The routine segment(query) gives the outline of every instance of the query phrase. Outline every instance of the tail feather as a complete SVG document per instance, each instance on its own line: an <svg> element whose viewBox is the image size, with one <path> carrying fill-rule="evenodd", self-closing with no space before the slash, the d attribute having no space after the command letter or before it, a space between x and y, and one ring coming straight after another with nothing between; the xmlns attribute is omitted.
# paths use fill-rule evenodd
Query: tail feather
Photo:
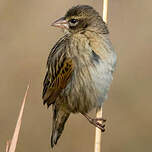
<svg viewBox="0 0 152 152"><path fill-rule="evenodd" d="M53 149L54 145L56 145L58 140L61 135L64 128L65 123L67 120L70 114L71 113L68 113L60 109L58 109L55 107L54 106L53 115L53 124L52 129L51 142L51 146Z"/></svg>

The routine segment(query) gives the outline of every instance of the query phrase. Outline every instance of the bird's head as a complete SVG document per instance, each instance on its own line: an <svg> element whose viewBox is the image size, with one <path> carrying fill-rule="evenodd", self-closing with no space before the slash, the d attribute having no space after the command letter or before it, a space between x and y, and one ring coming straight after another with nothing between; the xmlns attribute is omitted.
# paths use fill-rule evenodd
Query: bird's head
<svg viewBox="0 0 152 152"><path fill-rule="evenodd" d="M90 6L86 5L80 5L73 7L67 11L67 12L64 17L61 18L55 21L52 25L53 26L65 29L66 30L68 30L68 32L73 33L82 32L88 29L91 30L97 30L103 34L107 34L108 32L107 26L105 24L102 19L102 18L97 11Z"/></svg>

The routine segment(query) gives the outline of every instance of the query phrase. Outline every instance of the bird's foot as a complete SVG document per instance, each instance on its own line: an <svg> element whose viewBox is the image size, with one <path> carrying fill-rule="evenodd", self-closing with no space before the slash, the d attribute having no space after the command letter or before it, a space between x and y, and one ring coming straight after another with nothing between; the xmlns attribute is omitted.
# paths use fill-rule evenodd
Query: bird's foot
<svg viewBox="0 0 152 152"><path fill-rule="evenodd" d="M105 124L103 124L107 121L105 119L101 118L92 118L86 114L81 114L86 117L88 121L96 127L99 128L103 133L105 130Z"/></svg>
<svg viewBox="0 0 152 152"><path fill-rule="evenodd" d="M103 133L105 130L105 124L104 124L106 120L102 118L93 118L95 119L91 118L93 119L88 122L92 123L94 126L98 127Z"/></svg>

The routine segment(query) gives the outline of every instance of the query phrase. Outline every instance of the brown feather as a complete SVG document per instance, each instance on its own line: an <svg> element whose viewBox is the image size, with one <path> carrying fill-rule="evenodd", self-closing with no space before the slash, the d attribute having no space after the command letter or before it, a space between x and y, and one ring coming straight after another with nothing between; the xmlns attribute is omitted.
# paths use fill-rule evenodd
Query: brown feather
<svg viewBox="0 0 152 152"><path fill-rule="evenodd" d="M67 85L72 75L74 68L74 64L72 63L72 59L66 56L64 49L64 44L62 44L62 41L64 40L66 43L65 39L61 39L56 44L57 46L52 49L48 59L50 61L48 65L48 69L44 82L43 96L44 104L47 103L48 107L53 103L55 102L55 101L62 91ZM59 47L62 46L62 48Z"/></svg>

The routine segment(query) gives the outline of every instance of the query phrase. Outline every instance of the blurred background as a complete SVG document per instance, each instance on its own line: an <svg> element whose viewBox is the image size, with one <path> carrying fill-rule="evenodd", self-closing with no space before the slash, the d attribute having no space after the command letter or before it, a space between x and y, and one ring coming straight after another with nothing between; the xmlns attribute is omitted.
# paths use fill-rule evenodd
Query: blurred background
<svg viewBox="0 0 152 152"><path fill-rule="evenodd" d="M102 15L102 1L100 0L47 0L43 1L37 0L24 1L18 0L11 1L7 0L0 0L0 89L0 147L1 151L5 150L6 141L11 138L15 127L20 107L27 85L30 80L30 88L24 113L22 125L16 152L47 152L51 151L50 146L51 120L52 115L51 108L48 111L42 104L41 94L42 90L42 84L46 68L46 62L49 50L62 35L62 33L59 29L47 26L52 22L64 15L66 11L74 5L81 4L88 4L94 6ZM152 1L148 0L109 0L108 23L111 40L118 55L118 61L113 83L109 93L109 97L104 106L104 116L107 120L106 127L106 131L103 135L102 146L103 152L131 152L129 151L140 152L151 151L152 133L152 95L151 91L152 81L152 22L152 8L151 10ZM93 152L94 148L94 140L95 128L87 122L85 118L78 114L71 116L66 125L64 132L57 145L53 150L55 152Z"/></svg>

